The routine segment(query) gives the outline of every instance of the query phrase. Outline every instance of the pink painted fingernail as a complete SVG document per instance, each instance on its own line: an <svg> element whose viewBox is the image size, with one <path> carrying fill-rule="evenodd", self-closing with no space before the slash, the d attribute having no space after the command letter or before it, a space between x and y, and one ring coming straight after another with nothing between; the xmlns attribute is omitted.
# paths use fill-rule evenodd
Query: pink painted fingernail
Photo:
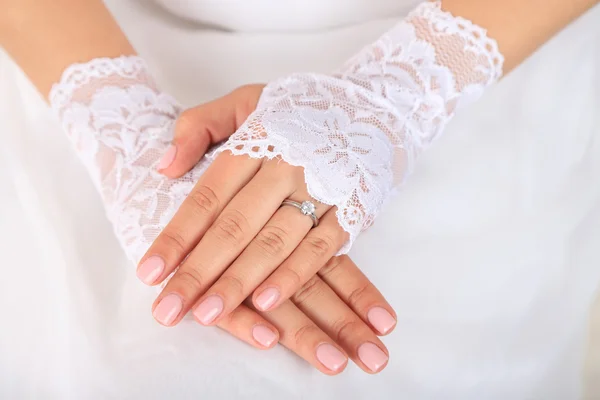
<svg viewBox="0 0 600 400"><path fill-rule="evenodd" d="M387 362L389 358L379 347L372 343L367 342L358 347L358 355L361 361L373 372L378 372Z"/></svg>
<svg viewBox="0 0 600 400"><path fill-rule="evenodd" d="M159 322L164 325L169 326L177 317L183 308L183 304L181 299L178 295L174 294L169 294L162 299L156 307L153 313L154 318Z"/></svg>
<svg viewBox="0 0 600 400"><path fill-rule="evenodd" d="M341 368L346 364L347 360L346 356L335 347L332 345L327 343L323 343L317 347L316 354L317 359L327 368L332 371L337 371Z"/></svg>
<svg viewBox="0 0 600 400"><path fill-rule="evenodd" d="M157 256L151 256L142 263L137 270L136 274L139 279L143 282L148 285L152 285L162 274L165 268L165 262L161 257Z"/></svg>
<svg viewBox="0 0 600 400"><path fill-rule="evenodd" d="M381 307L373 307L367 312L367 317L370 323L379 333L384 334L388 333L396 325L396 321L392 315L388 311Z"/></svg>
<svg viewBox="0 0 600 400"><path fill-rule="evenodd" d="M173 162L175 158L177 151L177 147L174 145L170 145L170 146L165 153L159 163L157 168L159 171L165 169L170 166Z"/></svg>
<svg viewBox="0 0 600 400"><path fill-rule="evenodd" d="M208 297L197 306L193 312L196 317L203 325L207 325L217 318L223 310L224 306L223 300L218 295L212 295Z"/></svg>
<svg viewBox="0 0 600 400"><path fill-rule="evenodd" d="M261 293L256 299L256 304L258 308L262 311L266 311L272 306L276 303L280 295L279 289L273 288L268 288Z"/></svg>
<svg viewBox="0 0 600 400"><path fill-rule="evenodd" d="M277 339L277 334L267 327L263 325L255 325L252 330L252 335L254 339L264 347L270 347Z"/></svg>

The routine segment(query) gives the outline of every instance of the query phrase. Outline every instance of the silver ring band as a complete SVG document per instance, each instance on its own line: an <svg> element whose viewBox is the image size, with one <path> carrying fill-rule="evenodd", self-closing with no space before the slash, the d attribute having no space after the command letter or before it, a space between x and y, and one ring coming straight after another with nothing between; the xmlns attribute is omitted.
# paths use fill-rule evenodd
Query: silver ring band
<svg viewBox="0 0 600 400"><path fill-rule="evenodd" d="M304 215L308 216L312 219L313 223L313 227L317 227L319 223L319 218L315 215L316 208L315 204L310 201L305 201L301 203L289 199L282 202L281 206L291 206L296 208L300 210Z"/></svg>

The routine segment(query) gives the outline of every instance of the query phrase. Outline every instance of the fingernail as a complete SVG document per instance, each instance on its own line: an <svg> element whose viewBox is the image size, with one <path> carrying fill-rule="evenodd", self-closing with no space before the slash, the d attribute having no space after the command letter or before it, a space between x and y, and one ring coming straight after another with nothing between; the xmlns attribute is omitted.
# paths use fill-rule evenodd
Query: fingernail
<svg viewBox="0 0 600 400"><path fill-rule="evenodd" d="M143 282L148 285L152 285L162 274L164 270L165 266L165 262L161 257L157 256L151 256L142 263L137 270L136 273L139 279Z"/></svg>
<svg viewBox="0 0 600 400"><path fill-rule="evenodd" d="M258 308L262 311L266 311L272 306L276 303L280 295L279 289L273 288L268 288L261 293L256 299L256 304Z"/></svg>
<svg viewBox="0 0 600 400"><path fill-rule="evenodd" d="M215 295L211 295L196 307L193 313L196 317L203 325L207 325L217 318L222 311L224 307L223 300L219 296Z"/></svg>
<svg viewBox="0 0 600 400"><path fill-rule="evenodd" d="M183 304L181 299L178 295L174 294L169 294L162 299L156 307L153 313L154 318L162 324L168 326L175 320L183 308Z"/></svg>
<svg viewBox="0 0 600 400"><path fill-rule="evenodd" d="M270 347L277 339L277 335L272 330L267 327L263 325L255 325L252 330L252 335L254 339L264 347Z"/></svg>
<svg viewBox="0 0 600 400"><path fill-rule="evenodd" d="M337 371L345 365L347 361L347 359L344 354L331 344L324 343L318 346L316 352L316 356L319 361L327 368L332 371Z"/></svg>
<svg viewBox="0 0 600 400"><path fill-rule="evenodd" d="M372 343L368 342L359 346L358 351L358 355L361 361L373 372L378 372L387 362L389 358L379 347Z"/></svg>
<svg viewBox="0 0 600 400"><path fill-rule="evenodd" d="M396 324L396 321L392 315L388 311L381 307L374 307L368 311L367 316L370 323L379 333L384 334L388 333Z"/></svg>
<svg viewBox="0 0 600 400"><path fill-rule="evenodd" d="M177 147L174 145L170 145L170 146L165 153L159 163L157 169L160 170L166 169L168 167L172 164L175 158L177 151Z"/></svg>

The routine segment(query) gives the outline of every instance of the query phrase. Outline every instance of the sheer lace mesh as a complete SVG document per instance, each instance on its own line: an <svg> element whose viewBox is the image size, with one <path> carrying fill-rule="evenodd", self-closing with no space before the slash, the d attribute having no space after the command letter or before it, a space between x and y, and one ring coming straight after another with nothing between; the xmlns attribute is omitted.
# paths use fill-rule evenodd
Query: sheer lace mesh
<svg viewBox="0 0 600 400"><path fill-rule="evenodd" d="M304 167L306 183L310 194L318 201L336 206L338 221L351 237L339 253L347 252L357 235L371 224L384 202L411 171L416 158L443 130L457 108L478 98L485 88L501 77L503 60L495 41L487 37L486 31L470 22L441 10L441 5L439 1L422 3L405 19L371 45L364 49L332 75L297 74L271 82L265 89L257 109L218 152L225 150L258 158L280 158L293 165Z"/></svg>
<svg viewBox="0 0 600 400"><path fill-rule="evenodd" d="M189 193L200 176L210 163L205 158L188 174L178 180L171 180L156 172L156 166L172 140L172 128L180 109L175 100L158 91L142 59L135 56L112 59L96 59L84 64L73 65L64 72L61 81L53 87L50 96L51 105L58 115L64 129L89 172L104 201L108 217L113 225L117 236L131 261L137 263Z"/></svg>
<svg viewBox="0 0 600 400"><path fill-rule="evenodd" d="M495 42L487 37L485 31L471 23L442 11L439 2L428 2L419 6L403 21L331 75L298 74L274 81L267 86L256 110L245 123L215 154L225 150L254 157L279 157L291 164L304 167L309 193L317 200L338 207L337 215L341 226L350 234L350 239L339 253L346 252L359 232L370 225L385 201L411 170L417 155L439 135L457 108L479 97L485 88L501 76L502 59ZM179 108L174 99L158 91L142 59L132 56L113 59L99 59L69 67L51 92L50 100L75 148L84 162L104 200L108 216L129 258L136 263L173 215L210 163L206 157L185 176L172 181L156 172L156 166L168 147Z"/></svg>

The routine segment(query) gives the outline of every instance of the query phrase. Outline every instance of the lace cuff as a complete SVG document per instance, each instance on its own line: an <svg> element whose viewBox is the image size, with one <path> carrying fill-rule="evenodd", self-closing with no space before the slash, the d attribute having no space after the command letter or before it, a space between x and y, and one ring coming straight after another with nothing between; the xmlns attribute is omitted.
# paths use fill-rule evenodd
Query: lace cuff
<svg viewBox="0 0 600 400"><path fill-rule="evenodd" d="M156 172L156 166L172 140L172 128L181 108L174 99L158 90L143 60L136 56L125 56L114 59L102 58L82 64L75 64L65 70L59 83L54 86L50 94L50 103L79 156L84 163L103 199L109 219L113 224L117 237L131 261L137 263L155 238L172 217L208 165L208 160L204 159L191 171L180 179L171 180Z"/></svg>
<svg viewBox="0 0 600 400"><path fill-rule="evenodd" d="M317 201L337 207L338 221L350 238L339 253L347 252L358 234L372 223L384 202L411 171L417 156L439 135L458 108L478 98L486 87L498 80L502 74L503 59L494 40L488 38L485 30L464 19L455 17L441 9L441 2L423 2L402 21L378 40L364 49L332 75L298 74L273 81L265 88L257 109L218 152L226 150L238 155L244 154L257 158L279 157L290 164L303 167L308 191Z"/></svg>

